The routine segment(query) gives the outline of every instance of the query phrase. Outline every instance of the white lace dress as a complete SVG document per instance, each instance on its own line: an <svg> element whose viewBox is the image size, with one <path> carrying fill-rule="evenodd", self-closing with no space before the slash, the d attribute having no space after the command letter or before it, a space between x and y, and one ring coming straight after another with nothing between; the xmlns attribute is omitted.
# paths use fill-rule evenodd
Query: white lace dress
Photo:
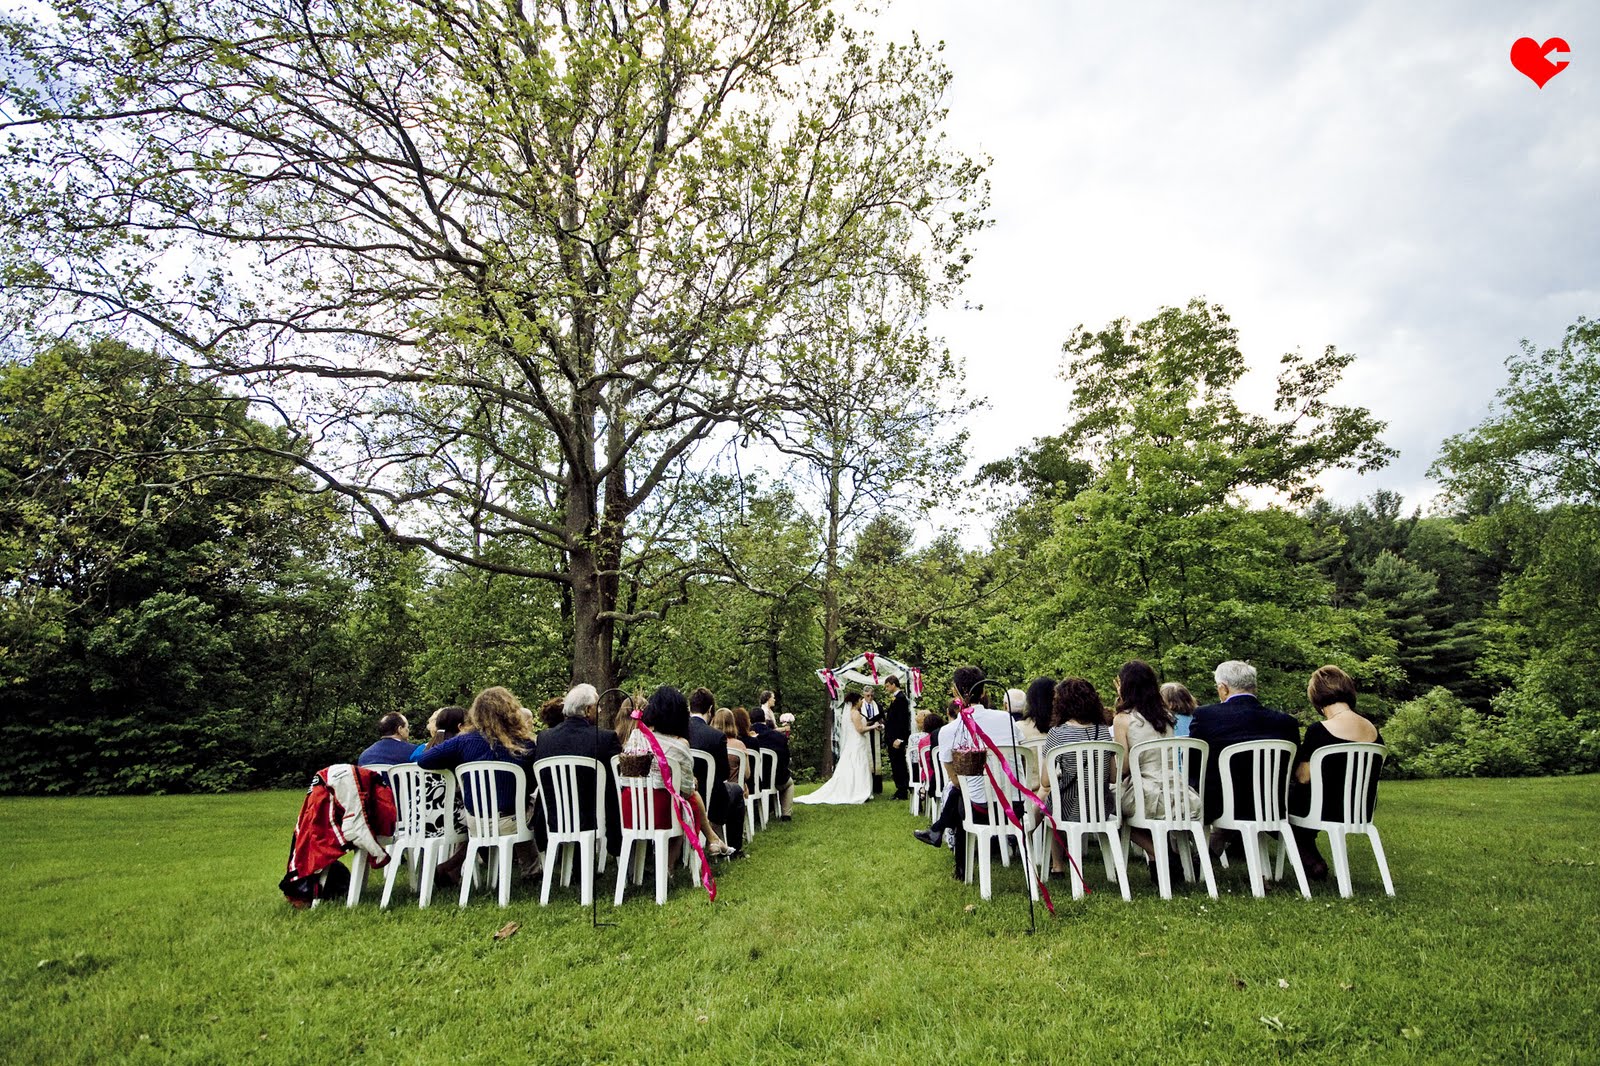
<svg viewBox="0 0 1600 1066"><path fill-rule="evenodd" d="M839 757L833 776L821 787L808 795L795 797L795 802L806 804L862 804L871 796L871 775L869 747L866 735L857 731L854 724L854 714L847 712L840 722L841 737Z"/></svg>

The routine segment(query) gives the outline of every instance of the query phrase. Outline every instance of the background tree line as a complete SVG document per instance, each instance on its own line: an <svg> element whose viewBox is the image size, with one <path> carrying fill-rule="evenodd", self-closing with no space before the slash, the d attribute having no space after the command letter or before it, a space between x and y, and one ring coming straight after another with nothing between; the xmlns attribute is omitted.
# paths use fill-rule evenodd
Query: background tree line
<svg viewBox="0 0 1600 1066"><path fill-rule="evenodd" d="M1416 772L1518 772L1593 764L1595 327L1580 320L1557 351L1521 353L1495 416L1441 451L1442 511L1380 494L1350 509L1317 501L1316 480L1329 469L1377 470L1391 456L1370 413L1329 399L1350 355L1284 356L1272 413L1245 411L1233 395L1245 366L1228 316L1202 301L1070 336L1063 371L1076 391L1062 428L960 486L968 397L960 360L926 329L928 310L958 298L989 205L984 162L945 142L940 46L877 40L856 8L827 0L721 0L675 5L249 0L110 0L93 11L59 0L51 13L0 15L0 339L1 787L11 790L215 789L286 780L359 747L379 712L459 702L487 683L508 684L530 701L583 679L603 688L706 683L733 703L771 686L802 717L800 763L830 764L813 669L867 647L943 672L968 660L1007 680L1074 671L1105 685L1117 663L1136 654L1203 693L1212 662L1248 655L1280 704L1300 707L1299 678L1322 661L1347 665ZM979 549L946 532L919 546L912 529L949 504L995 534Z"/></svg>
<svg viewBox="0 0 1600 1066"><path fill-rule="evenodd" d="M731 706L770 686L799 717L798 764L825 762L823 698L812 672L826 660L829 580L835 581L836 648L876 650L922 666L933 679L970 660L1014 686L1039 673L1082 673L1104 689L1122 660L1141 655L1203 696L1215 661L1243 653L1260 667L1267 699L1304 714L1303 678L1321 662L1341 663L1361 682L1361 709L1379 720L1402 773L1433 775L1553 773L1599 769L1600 507L1592 447L1600 437L1597 325L1580 319L1557 348L1517 353L1493 414L1475 430L1446 441L1434 470L1447 492L1432 514L1388 492L1342 507L1315 496L1310 479L1333 464L1378 464L1388 456L1368 415L1324 401L1347 357L1287 358L1277 420L1238 410L1231 393L1244 365L1223 310L1198 302L1071 339L1063 371L1075 382L1077 415L1063 430L980 472L980 489L962 494L994 523L990 544L974 549L947 532L918 547L912 523L897 509L862 509L829 577L826 496L756 473L700 476L684 494L679 538L640 563L678 571L673 585L641 580L632 603L651 618L625 627L618 664L623 688L706 684ZM397 708L417 719L490 683L507 684L530 701L561 693L571 678L571 624L549 582L440 562L418 547L396 545L348 505L272 454L289 435L240 413L243 402L169 358L104 341L57 344L0 368L0 644L4 653L1 785L7 792L212 790L288 783L365 745L378 715ZM1247 503L1244 489L1279 489L1278 504ZM241 446L238 426L251 426L266 448Z"/></svg>

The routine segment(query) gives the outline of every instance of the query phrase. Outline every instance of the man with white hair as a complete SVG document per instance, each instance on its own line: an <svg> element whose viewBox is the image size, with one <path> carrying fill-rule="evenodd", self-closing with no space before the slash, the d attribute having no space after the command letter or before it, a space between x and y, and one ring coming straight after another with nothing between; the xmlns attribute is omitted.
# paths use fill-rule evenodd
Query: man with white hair
<svg viewBox="0 0 1600 1066"><path fill-rule="evenodd" d="M538 762L561 755L597 758L601 764L607 852L614 857L620 853L622 828L610 759L622 751L616 732L597 726L599 696L593 684L581 683L572 687L562 701L562 722L540 732L536 738L530 782L537 779ZM596 811L592 802L594 779L589 771L580 769L577 776L583 804L579 809L580 826L585 829L594 828ZM545 848L549 825L542 804L536 804L533 826L535 841L541 853Z"/></svg>
<svg viewBox="0 0 1600 1066"><path fill-rule="evenodd" d="M1257 670L1245 661L1231 660L1220 664L1213 674L1219 701L1195 711L1189 735L1210 745L1203 791L1204 817L1207 823L1213 822L1222 811L1222 785L1219 772L1221 751L1229 745L1256 740L1286 740L1298 745L1300 730L1296 719L1281 711L1264 706L1256 696ZM1240 816L1249 817L1254 813L1249 809L1249 781L1235 782L1235 796L1245 803ZM1213 835L1213 852L1220 852L1228 841ZM1197 759L1190 767L1191 782L1198 787ZM1242 770L1248 765L1241 763L1236 768Z"/></svg>

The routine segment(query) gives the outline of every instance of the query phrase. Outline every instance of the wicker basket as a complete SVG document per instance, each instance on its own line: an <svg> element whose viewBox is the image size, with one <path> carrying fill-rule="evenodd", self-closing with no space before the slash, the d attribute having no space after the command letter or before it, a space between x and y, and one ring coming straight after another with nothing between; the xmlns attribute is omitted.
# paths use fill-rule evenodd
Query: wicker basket
<svg viewBox="0 0 1600 1066"><path fill-rule="evenodd" d="M648 776L653 765L653 755L648 752L622 753L619 758L618 767L621 776L635 778Z"/></svg>
<svg viewBox="0 0 1600 1066"><path fill-rule="evenodd" d="M954 750L952 754L952 765L957 775L966 777L983 775L986 759L986 752L980 748L964 748Z"/></svg>

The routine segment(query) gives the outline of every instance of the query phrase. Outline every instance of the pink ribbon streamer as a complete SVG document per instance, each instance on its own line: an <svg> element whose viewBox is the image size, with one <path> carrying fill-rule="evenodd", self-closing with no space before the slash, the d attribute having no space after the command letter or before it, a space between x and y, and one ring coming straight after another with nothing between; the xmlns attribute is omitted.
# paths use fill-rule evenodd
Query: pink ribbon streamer
<svg viewBox="0 0 1600 1066"><path fill-rule="evenodd" d="M818 672L828 691L830 700L837 701L840 691L840 684L832 669L824 668Z"/></svg>
<svg viewBox="0 0 1600 1066"><path fill-rule="evenodd" d="M716 886L707 857L700 842L698 826L693 807L674 787L669 766L664 751L652 730L642 722L642 711L635 709L631 715L638 723L636 728L642 733L653 753L665 787L672 800L674 814L687 840L699 859L702 883L708 894L708 902L714 902L716 897Z"/></svg>
<svg viewBox="0 0 1600 1066"><path fill-rule="evenodd" d="M922 671L918 668L910 668L912 696L919 700L923 693Z"/></svg>
<svg viewBox="0 0 1600 1066"><path fill-rule="evenodd" d="M970 736L974 736L995 754L1007 779L1013 787L1036 806L1062 849L1078 878L1086 896L1092 893L1069 849L1058 825L1048 807L1040 797L1020 782L1005 757L991 739L977 724L967 703L957 700L957 709ZM985 773L1011 824L1025 836L1025 829L990 768L986 762ZM1054 916L1054 906L1044 881L1030 865L1030 874L1034 879L1049 913Z"/></svg>
<svg viewBox="0 0 1600 1066"><path fill-rule="evenodd" d="M874 652L868 651L864 653L865 661L871 673L873 682L876 686L879 680L875 662L876 657Z"/></svg>

